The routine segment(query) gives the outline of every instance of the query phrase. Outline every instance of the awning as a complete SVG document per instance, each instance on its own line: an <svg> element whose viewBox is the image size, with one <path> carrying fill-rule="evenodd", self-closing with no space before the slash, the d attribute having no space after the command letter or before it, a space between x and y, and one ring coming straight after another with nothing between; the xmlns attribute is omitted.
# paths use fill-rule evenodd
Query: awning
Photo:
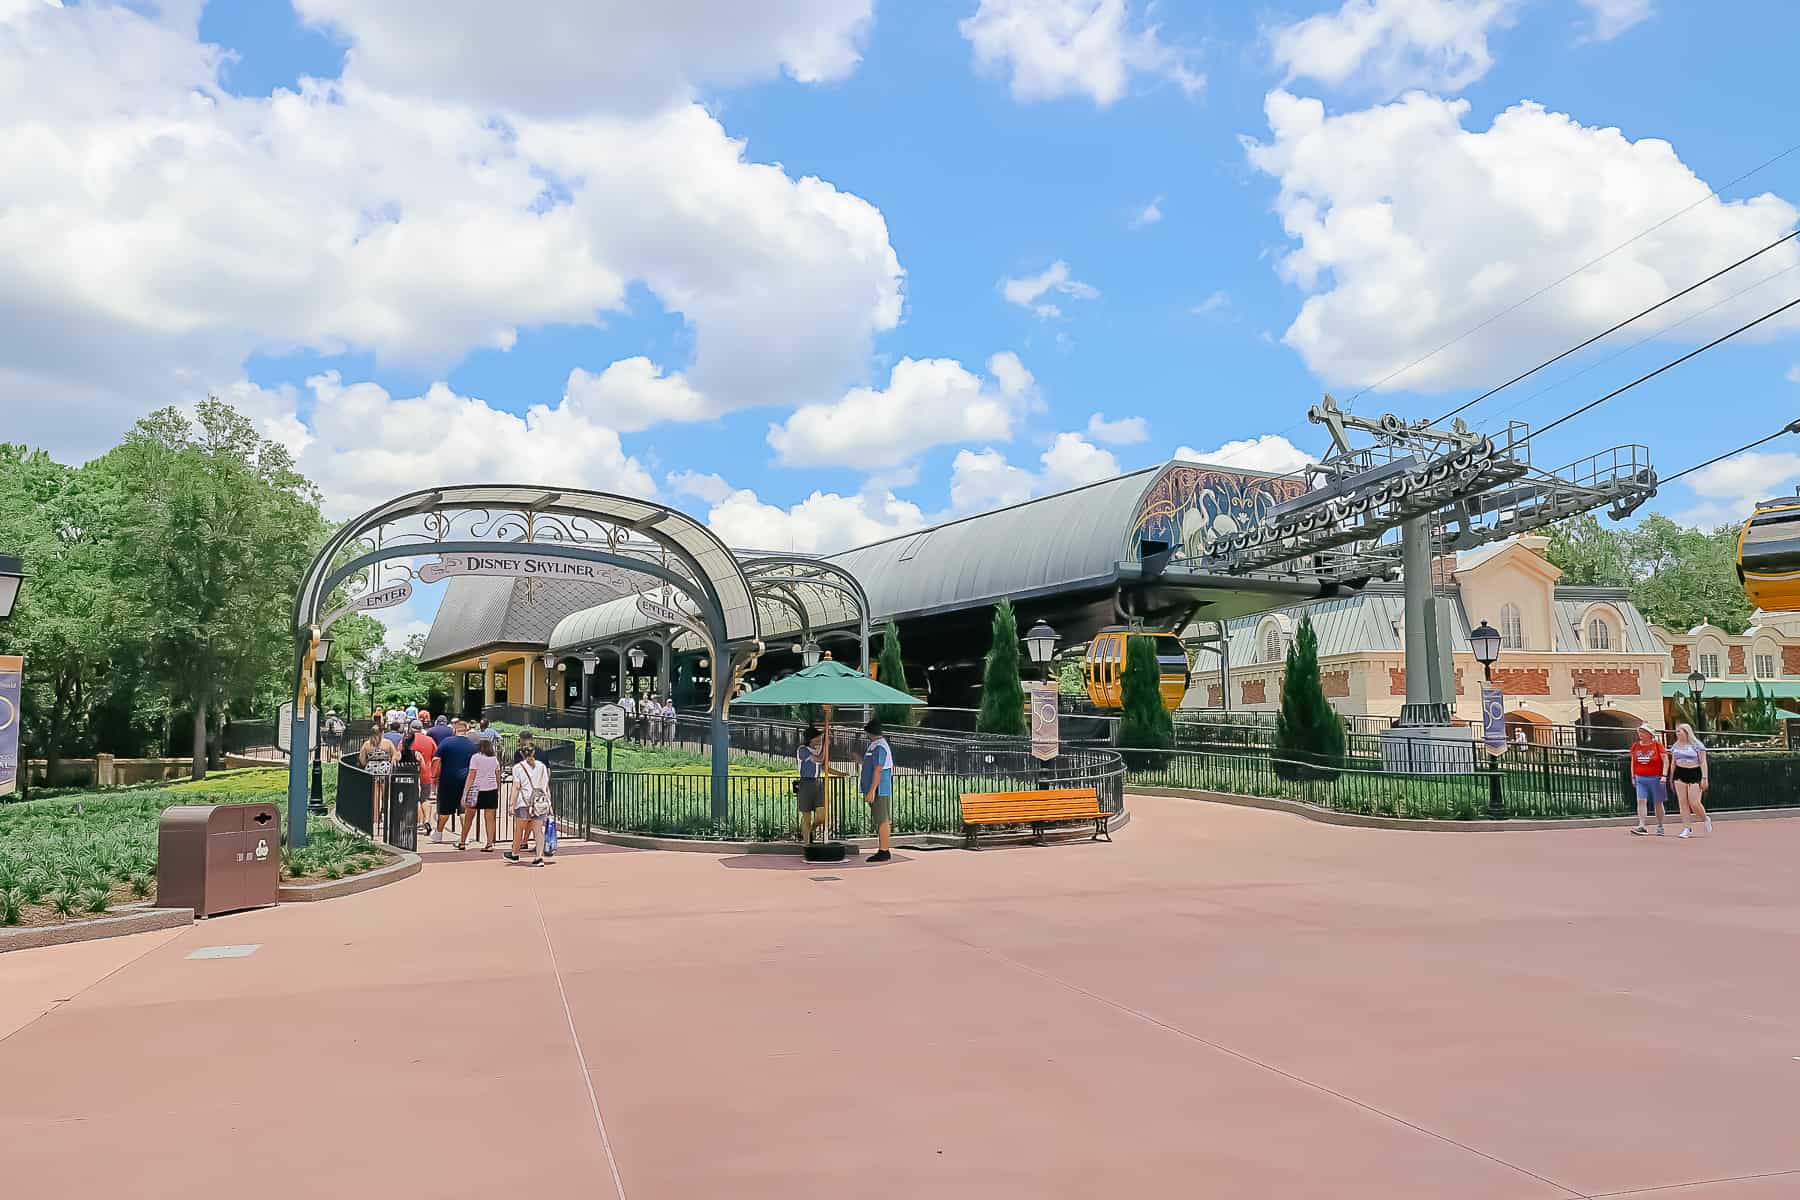
<svg viewBox="0 0 1800 1200"><path fill-rule="evenodd" d="M1753 695L1751 681L1709 680L1704 686L1701 694L1703 699L1748 699ZM1760 684L1763 695L1778 698L1800 698L1800 681L1784 681L1762 680ZM1662 681L1662 693L1664 697L1688 697L1692 691L1685 679Z"/></svg>

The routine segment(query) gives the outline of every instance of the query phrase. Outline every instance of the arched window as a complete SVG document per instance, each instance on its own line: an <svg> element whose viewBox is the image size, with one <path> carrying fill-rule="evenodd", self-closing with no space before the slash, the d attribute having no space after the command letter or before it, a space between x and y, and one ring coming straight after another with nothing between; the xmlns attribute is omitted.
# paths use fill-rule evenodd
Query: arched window
<svg viewBox="0 0 1800 1200"><path fill-rule="evenodd" d="M1509 603L1503 605L1500 610L1502 647L1516 649L1523 648L1522 627L1520 611L1516 605Z"/></svg>
<svg viewBox="0 0 1800 1200"><path fill-rule="evenodd" d="M1607 623L1602 617L1595 616L1590 619L1588 627L1588 650L1611 650L1610 628Z"/></svg>
<svg viewBox="0 0 1800 1200"><path fill-rule="evenodd" d="M1279 626L1272 622L1265 626L1263 644L1263 662L1274 663L1283 661L1285 656L1281 632Z"/></svg>

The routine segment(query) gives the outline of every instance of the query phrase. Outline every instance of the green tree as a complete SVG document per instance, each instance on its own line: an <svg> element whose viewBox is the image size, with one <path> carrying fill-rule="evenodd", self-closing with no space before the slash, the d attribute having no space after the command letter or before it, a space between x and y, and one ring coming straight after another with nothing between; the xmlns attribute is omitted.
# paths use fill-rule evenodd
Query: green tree
<svg viewBox="0 0 1800 1200"><path fill-rule="evenodd" d="M992 645L986 657L981 700L976 730L987 733L1022 735L1026 732L1025 702L1020 673L1019 638L1015 613L1009 600L1003 600L995 609L992 625Z"/></svg>
<svg viewBox="0 0 1800 1200"><path fill-rule="evenodd" d="M1685 630L1708 620L1735 635L1747 628L1753 610L1736 575L1736 529L1727 526L1711 532L1685 527L1658 513L1645 518L1630 535L1634 575L1631 598L1647 619L1674 630Z"/></svg>
<svg viewBox="0 0 1800 1200"><path fill-rule="evenodd" d="M1056 681L1060 695L1084 698L1088 697L1088 691L1083 660L1071 658L1063 660L1056 665Z"/></svg>
<svg viewBox="0 0 1800 1200"><path fill-rule="evenodd" d="M877 665L877 679L882 683L902 691L908 691L899 635L896 623L889 619L883 630L883 642ZM887 725L908 726L914 721L914 710L909 706L896 704L877 706L874 711L874 717Z"/></svg>
<svg viewBox="0 0 1800 1200"><path fill-rule="evenodd" d="M281 444L261 438L247 419L223 403L210 398L199 406L194 422L172 407L141 419L114 450L92 465L111 493L112 528L106 553L111 580L121 600L142 622L130 628L141 644L144 664L167 686L178 706L192 713L193 777L205 777L210 731L237 705L248 705L260 679L292 667L291 605L298 580L324 532L316 490L295 469L291 455Z"/></svg>
<svg viewBox="0 0 1800 1200"><path fill-rule="evenodd" d="M1562 584L1628 587L1635 582L1630 532L1622 529L1602 527L1597 517L1590 513L1565 520L1549 528L1546 558L1563 571Z"/></svg>
<svg viewBox="0 0 1800 1200"><path fill-rule="evenodd" d="M1160 668L1154 640L1147 636L1128 636L1126 640L1126 660L1121 682L1121 717L1119 729L1119 745L1124 748L1143 750L1169 750L1175 745L1172 719L1162 700Z"/></svg>
<svg viewBox="0 0 1800 1200"><path fill-rule="evenodd" d="M1328 773L1343 763L1346 746L1345 727L1323 693L1316 635L1309 615L1303 615L1294 639L1288 651L1282 685L1282 700L1275 731L1276 773L1285 778L1305 778Z"/></svg>
<svg viewBox="0 0 1800 1200"><path fill-rule="evenodd" d="M453 682L449 674L421 670L419 664L425 638L424 634L412 634L400 649L381 649L377 655L371 676L375 706L384 708L414 705L429 706L434 695L448 698Z"/></svg>

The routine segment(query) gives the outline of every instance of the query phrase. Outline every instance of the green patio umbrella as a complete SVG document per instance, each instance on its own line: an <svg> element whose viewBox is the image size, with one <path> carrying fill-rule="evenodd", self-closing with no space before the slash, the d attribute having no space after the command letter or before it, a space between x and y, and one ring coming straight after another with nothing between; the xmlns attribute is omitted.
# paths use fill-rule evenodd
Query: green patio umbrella
<svg viewBox="0 0 1800 1200"><path fill-rule="evenodd" d="M739 705L818 705L824 708L824 733L825 755L821 770L825 780L824 836L829 837L830 821L830 736L832 709L834 705L899 705L918 706L926 703L909 694L881 683L850 667L828 658L812 666L735 698L731 703Z"/></svg>

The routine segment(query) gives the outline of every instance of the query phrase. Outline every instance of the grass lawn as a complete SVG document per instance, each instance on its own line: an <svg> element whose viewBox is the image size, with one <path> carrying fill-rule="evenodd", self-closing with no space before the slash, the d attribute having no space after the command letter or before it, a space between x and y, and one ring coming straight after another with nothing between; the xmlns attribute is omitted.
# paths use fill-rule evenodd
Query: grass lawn
<svg viewBox="0 0 1800 1200"><path fill-rule="evenodd" d="M710 774L710 758L703 753L666 746L648 746L621 741L615 744L613 754L613 771L671 774ZM790 760L736 752L732 756L729 770L732 775L797 777L797 766ZM500 732L509 751L515 745L519 732L531 732L535 740L566 741L576 744L577 762L581 760L583 739L580 731L565 729L546 731L498 722L491 726ZM596 740L594 747L595 769L605 769L605 744Z"/></svg>
<svg viewBox="0 0 1800 1200"><path fill-rule="evenodd" d="M0 925L41 924L105 913L110 907L154 897L159 814L170 805L271 802L285 820L286 768L247 768L214 774L206 779L80 793L0 805ZM313 821L307 848L282 853L282 878L289 880L334 879L372 869L392 858L386 849L329 821Z"/></svg>

